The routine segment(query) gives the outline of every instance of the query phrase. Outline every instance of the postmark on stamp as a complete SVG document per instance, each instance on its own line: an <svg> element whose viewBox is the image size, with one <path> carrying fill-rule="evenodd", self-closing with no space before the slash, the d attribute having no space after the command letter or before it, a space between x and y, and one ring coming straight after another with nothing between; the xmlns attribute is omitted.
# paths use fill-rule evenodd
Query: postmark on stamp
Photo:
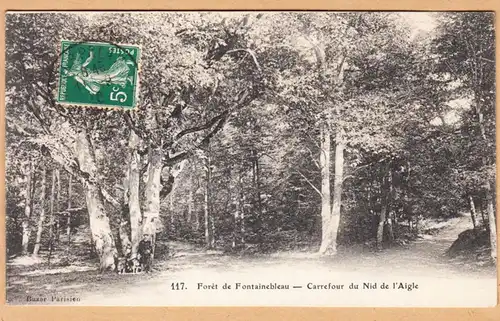
<svg viewBox="0 0 500 321"><path fill-rule="evenodd" d="M138 63L140 56L140 47L131 45L118 45L109 43L62 41L59 74L59 80L57 90L57 100L59 104L82 105L101 107L115 107L126 109L133 109L137 103L138 79Z"/></svg>

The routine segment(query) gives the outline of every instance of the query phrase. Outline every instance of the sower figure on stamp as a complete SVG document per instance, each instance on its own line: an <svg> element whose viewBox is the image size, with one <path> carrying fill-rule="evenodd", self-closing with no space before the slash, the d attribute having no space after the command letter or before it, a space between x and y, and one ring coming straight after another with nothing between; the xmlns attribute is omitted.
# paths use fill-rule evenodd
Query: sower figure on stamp
<svg viewBox="0 0 500 321"><path fill-rule="evenodd" d="M153 248L152 244L151 235L147 234L144 234L142 239L139 244L138 251L139 257L139 261L145 272L150 272L151 270L152 261L153 257Z"/></svg>
<svg viewBox="0 0 500 321"><path fill-rule="evenodd" d="M79 53L77 53L74 63L69 71L65 70L65 74L70 77L72 77L81 84L93 95L97 94L103 85L120 85L122 88L126 86L127 82L133 83L133 78L128 75L130 69L129 65L133 65L133 62L129 61L125 61L122 57L118 57L114 64L107 70L98 72L88 70L86 67L90 64L94 56L92 51L90 51L89 56L83 64Z"/></svg>

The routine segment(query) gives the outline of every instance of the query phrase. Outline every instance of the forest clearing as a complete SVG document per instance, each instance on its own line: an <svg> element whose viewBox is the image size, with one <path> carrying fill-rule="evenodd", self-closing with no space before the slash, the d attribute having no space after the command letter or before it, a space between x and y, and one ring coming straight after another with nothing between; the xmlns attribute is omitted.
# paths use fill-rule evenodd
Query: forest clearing
<svg viewBox="0 0 500 321"><path fill-rule="evenodd" d="M307 289L306 276L336 279L317 289L335 288L339 278L357 280L370 276L411 289L421 277L420 301L397 295L394 304L438 304L449 295L457 299L458 284L475 280L472 289L489 291L472 299L471 304L493 303L497 254L496 205L494 13L486 12L44 12L40 13L8 13L6 21L6 183L7 301L14 304L46 304L53 292L68 298L67 304L148 304L139 293L153 293L156 304L184 304L181 296L168 296L167 291L192 291L197 282L203 291L217 287L209 278L251 281L252 276L289 282L291 292ZM203 295L214 304L252 304L242 295L210 296L199 290L191 299L203 305ZM304 304L329 304L338 299L317 294L308 295ZM383 303L384 297L362 294L359 303ZM404 282L389 277L411 278Z"/></svg>
<svg viewBox="0 0 500 321"><path fill-rule="evenodd" d="M172 242L169 246L174 254L170 258L156 261L153 273L145 275L140 274L123 276L114 274L100 274L92 262L82 261L70 266L48 268L43 261L37 263L12 260L7 267L10 277L7 286L10 304L26 303L28 295L32 298L30 304L53 304L57 305L74 304L74 302L64 302L52 301L51 298L79 298L77 304L96 305L154 305L158 300L151 297L152 292L159 298L170 295L172 281L192 279L201 273L226 276L236 272L255 274L277 270L286 270L307 271L311 273L318 273L326 269L335 271L348 277L382 275L390 273L393 277L411 275L455 279L467 277L483 280L485 288L496 280L496 266L485 257L473 261L464 257L448 258L445 253L459 234L470 226L470 217L464 216L453 220L448 228L442 228L436 233L423 235L416 241L402 247L391 249L382 253L373 252L369 254L350 251L335 257L322 257L308 251L296 252L284 252L266 255L237 256L225 254L220 251L208 251L186 243ZM47 298L45 302L35 301L40 297ZM391 262L390 268L386 265L387 261Z"/></svg>

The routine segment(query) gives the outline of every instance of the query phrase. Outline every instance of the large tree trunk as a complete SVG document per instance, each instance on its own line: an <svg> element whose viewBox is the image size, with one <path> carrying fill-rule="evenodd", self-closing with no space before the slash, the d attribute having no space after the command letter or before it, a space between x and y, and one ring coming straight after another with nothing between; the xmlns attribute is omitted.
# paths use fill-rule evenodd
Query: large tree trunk
<svg viewBox="0 0 500 321"><path fill-rule="evenodd" d="M341 204L342 200L341 198L343 190L343 183L344 175L343 177L344 161L344 151L345 147L343 130L338 128L336 137L335 154L335 166L334 187L333 198L332 211L332 215L330 224L331 228L331 243L330 250L333 254L336 253L337 247L337 237L339 232L339 228L341 215Z"/></svg>
<svg viewBox="0 0 500 321"><path fill-rule="evenodd" d="M37 256L39 252L41 245L41 238L42 236L45 219L45 209L46 187L46 169L44 166L42 173L42 182L40 200L40 204L41 208L38 223L36 238L35 244L33 252L33 255Z"/></svg>
<svg viewBox="0 0 500 321"><path fill-rule="evenodd" d="M141 237L141 225L142 217L140 205L139 187L140 183L140 156L137 149L138 148L139 138L134 131L131 131L129 140L130 158L128 177L128 206L130 223L131 245L132 257L135 257L137 253L138 247Z"/></svg>
<svg viewBox="0 0 500 321"><path fill-rule="evenodd" d="M336 132L335 149L335 167L334 182L333 203L332 205L331 214L326 231L326 237L324 237L320 249L320 254L336 254L337 250L337 238L339 230L341 210L341 202L343 179L344 155L345 144L344 143L343 130L339 127Z"/></svg>
<svg viewBox="0 0 500 321"><path fill-rule="evenodd" d="M330 179L330 158L331 136L329 130L322 128L320 135L321 135L320 139L321 143L320 148L321 185L321 218L322 240L319 252L323 255L325 253L329 242L328 228L329 228L331 213L331 202Z"/></svg>
<svg viewBox="0 0 500 321"><path fill-rule="evenodd" d="M96 252L100 260L100 269L102 271L114 265L114 259L117 254L114 238L110 226L109 218L106 214L103 201L103 197L100 189L94 180L96 176L96 170L95 157L91 150L90 142L85 131L83 129L76 137L75 149L80 170L88 174L88 179L82 178L82 183L85 195L86 203L89 216L90 227L93 241Z"/></svg>
<svg viewBox="0 0 500 321"><path fill-rule="evenodd" d="M322 240L319 252L321 254L336 254L337 250L337 238L339 230L341 209L341 200L343 180L344 152L345 147L344 138L344 130L340 124L336 124L335 151L335 172L334 181L333 202L331 210L331 214L328 220L324 220L327 224L326 230L322 221ZM332 89L326 85L325 76L325 55L324 44L321 43L314 46L314 48L318 70L319 82L323 88L322 89L329 92ZM344 79L344 74L347 64L344 53L338 57L339 66L335 81L336 85L340 87ZM335 115L339 120L341 117L340 106L338 102L334 102L335 106ZM323 128L325 133L330 133L329 124L327 124L328 128ZM325 201L326 192L322 197L324 203ZM325 155L330 153L329 146ZM322 147L322 154L326 149ZM327 205L322 204L322 208Z"/></svg>
<svg viewBox="0 0 500 321"><path fill-rule="evenodd" d="M154 249L155 245L154 243L156 234L158 232L158 228L160 217L160 202L161 180L161 175L163 166L162 161L162 151L161 147L155 147L150 149L148 171L148 178L145 189L145 201L142 229L142 233L150 236L150 239Z"/></svg>
<svg viewBox="0 0 500 321"><path fill-rule="evenodd" d="M24 218L22 224L22 254L28 254L28 249L30 234L30 222L32 207L32 190L33 168L33 163L31 162L27 165L26 172L26 182L25 195Z"/></svg>

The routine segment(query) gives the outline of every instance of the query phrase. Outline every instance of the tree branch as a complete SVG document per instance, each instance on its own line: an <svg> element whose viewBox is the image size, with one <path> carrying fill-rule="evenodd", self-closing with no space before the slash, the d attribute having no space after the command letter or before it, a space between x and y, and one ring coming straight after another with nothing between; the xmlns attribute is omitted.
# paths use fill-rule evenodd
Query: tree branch
<svg viewBox="0 0 500 321"><path fill-rule="evenodd" d="M120 209L122 204L115 199L103 188L98 184L99 188L100 191L105 200L114 206L115 208Z"/></svg>
<svg viewBox="0 0 500 321"><path fill-rule="evenodd" d="M214 136L222 129L230 115L233 110L245 102L249 94L248 89L244 89L238 96L239 96L238 100L229 108L217 116L213 118L206 124L196 127L195 127L182 131L174 137L177 139L187 134L211 128L214 124L215 126L212 131L207 134L204 138L191 149L186 151L181 152L173 156L167 158L165 162L164 161L164 166L171 166L187 158L192 155L194 150L198 149L209 142L210 139ZM166 147L167 143L162 146Z"/></svg>
<svg viewBox="0 0 500 321"><path fill-rule="evenodd" d="M227 111L226 111L216 116L203 125L197 126L183 130L176 135L174 136L174 140L178 140L184 136L193 133L208 129L210 128L220 120L224 118L226 115Z"/></svg>
<svg viewBox="0 0 500 321"><path fill-rule="evenodd" d="M246 52L252 56L254 63L256 66L259 72L262 72L260 65L258 62L258 61L255 54L251 49L246 48L244 49L233 49L226 52L226 54L242 51Z"/></svg>
<svg viewBox="0 0 500 321"><path fill-rule="evenodd" d="M225 112L218 116L217 116L219 121L212 131L199 142L193 150L185 151L181 152L172 157L168 157L164 164L167 166L171 166L187 158L192 155L193 151L201 147L205 144L216 134L221 130L227 119L228 111Z"/></svg>

